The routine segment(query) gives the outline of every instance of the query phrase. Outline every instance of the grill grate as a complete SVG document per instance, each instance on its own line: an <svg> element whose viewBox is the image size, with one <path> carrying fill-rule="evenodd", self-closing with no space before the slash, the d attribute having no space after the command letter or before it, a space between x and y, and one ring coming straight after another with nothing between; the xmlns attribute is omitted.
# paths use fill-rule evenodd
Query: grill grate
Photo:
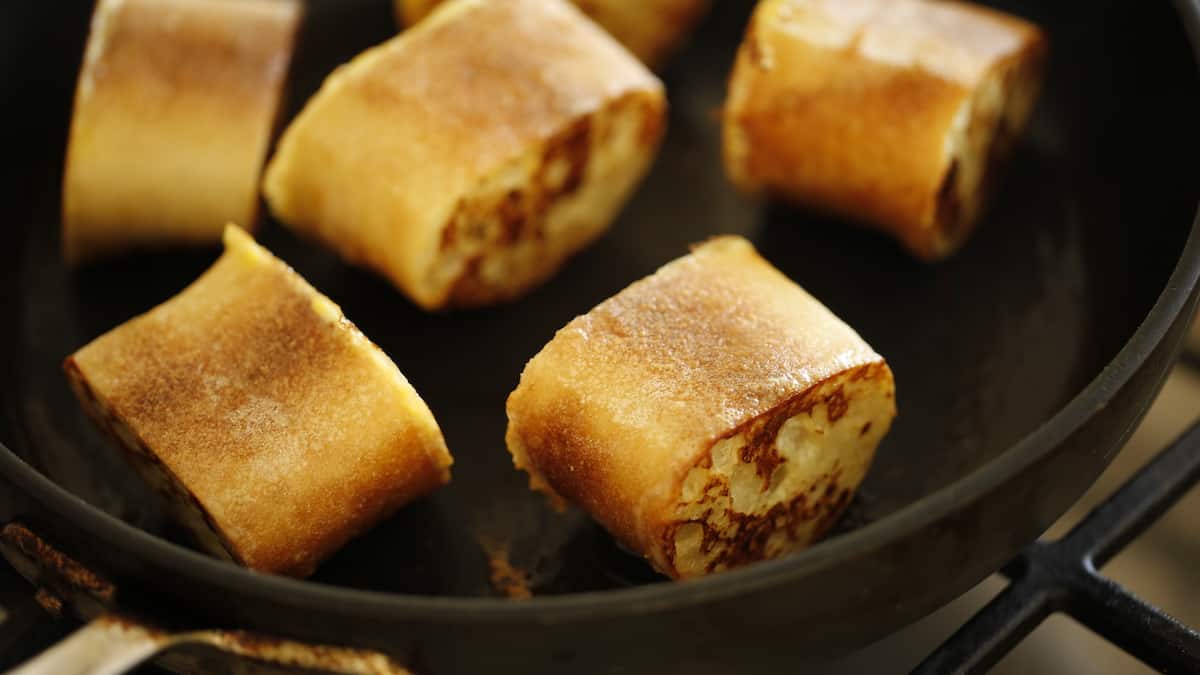
<svg viewBox="0 0 1200 675"><path fill-rule="evenodd" d="M1012 583L916 668L913 675L966 675L986 672L1053 613L1062 611L1154 669L1169 673L1200 673L1200 634L1137 597L1097 571L1151 525L1200 481L1200 422L1160 454L1060 541L1037 541L1001 571Z"/></svg>

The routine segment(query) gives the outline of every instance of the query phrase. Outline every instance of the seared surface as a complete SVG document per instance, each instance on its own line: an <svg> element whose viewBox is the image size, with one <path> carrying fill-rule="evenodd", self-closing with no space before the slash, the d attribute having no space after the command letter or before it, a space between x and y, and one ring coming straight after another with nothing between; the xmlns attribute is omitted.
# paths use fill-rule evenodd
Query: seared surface
<svg viewBox="0 0 1200 675"><path fill-rule="evenodd" d="M434 16L335 71L284 134L267 174L263 191L275 215L300 232L322 240L348 260L378 270L423 308L438 308L452 302L477 304L514 297L551 274L565 259L604 231L652 160L662 134L665 105L661 83L619 45L564 0L458 0ZM531 192L547 197L539 207L519 210L530 222L530 255L517 251L516 274L477 284L471 258L442 246L459 217L473 219L466 225L493 230L504 223L509 192L520 202ZM593 117L596 128L621 100L634 102L627 112L642 130L629 136L585 136L584 176L572 190L537 193L529 183L554 161L552 141ZM515 243L488 238L483 245L504 252ZM465 277L467 289L455 287Z"/></svg>
<svg viewBox="0 0 1200 675"><path fill-rule="evenodd" d="M218 243L225 222L234 221L253 227L256 221L258 181L281 100L302 7L294 0L101 0L97 5L77 87L63 190L63 251L68 261L78 261L128 248L171 244Z"/></svg>
<svg viewBox="0 0 1200 675"><path fill-rule="evenodd" d="M897 237L915 256L940 260L958 248L976 222L1034 108L1047 44L1042 31L1030 22L972 4L923 0L768 0L758 6L736 60L725 111L725 163L732 180L744 190L759 191L868 223Z"/></svg>
<svg viewBox="0 0 1200 675"><path fill-rule="evenodd" d="M823 381L861 366L882 363L882 358L831 312L763 260L748 242L738 237L720 237L702 245L569 323L530 361L508 403L508 443L518 467L528 470L533 483L581 506L630 547L646 555L660 571L679 576L663 541L664 529L675 522L682 480L717 440L733 435L760 417L793 416L786 405ZM883 414L869 447L872 452L895 410ZM890 391L890 374L880 388ZM837 453L840 448L822 448L822 452Z"/></svg>
<svg viewBox="0 0 1200 675"><path fill-rule="evenodd" d="M663 65L668 57L686 38L689 32L709 8L711 0L573 0L576 5L651 68L657 68ZM396 16L402 24L411 26L442 4L444 0L395 0Z"/></svg>
<svg viewBox="0 0 1200 675"><path fill-rule="evenodd" d="M441 433L428 408L388 358L341 315L341 311L280 261L235 231L226 252L208 272L177 297L97 338L68 359L68 370L82 379L105 413L129 430L131 451L154 458L198 503L234 559L255 569L297 575L308 575L319 561L402 505L448 481L450 460Z"/></svg>

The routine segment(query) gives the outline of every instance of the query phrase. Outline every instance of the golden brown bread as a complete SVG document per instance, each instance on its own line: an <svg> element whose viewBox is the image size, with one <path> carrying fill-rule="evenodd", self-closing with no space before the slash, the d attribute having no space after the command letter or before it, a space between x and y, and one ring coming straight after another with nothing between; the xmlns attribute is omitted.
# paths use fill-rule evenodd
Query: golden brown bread
<svg viewBox="0 0 1200 675"><path fill-rule="evenodd" d="M1034 107L1048 45L1043 32L1029 22L968 3L935 0L762 0L756 9L735 63L724 114L725 165L733 182L747 191L760 191L866 222L895 236L916 256L933 261L953 253L969 235L997 180L997 172L1025 128Z"/></svg>
<svg viewBox="0 0 1200 675"><path fill-rule="evenodd" d="M408 32L362 54L335 72L284 134L266 175L264 193L273 212L288 226L322 240L348 260L380 271L423 308L481 305L517 297L553 274L568 257L603 233L652 160L664 127L665 102L660 81L564 0L455 0Z"/></svg>
<svg viewBox="0 0 1200 675"><path fill-rule="evenodd" d="M63 184L62 245L65 258L72 263L135 247L175 244L216 244L226 222L256 223L258 181L280 103L301 8L295 0L101 0L97 3L77 89Z"/></svg>
<svg viewBox="0 0 1200 675"><path fill-rule="evenodd" d="M352 537L368 529L402 505L448 482L451 459L433 415L394 364L344 317L338 307L240 230L230 226L225 232L226 252L204 275L173 299L95 339L66 360L65 368L75 392L94 420L120 442L134 466L165 495L176 516L209 551L257 570L303 576Z"/></svg>
<svg viewBox="0 0 1200 675"><path fill-rule="evenodd" d="M746 240L723 236L707 242L569 323L529 362L508 402L508 445L516 466L529 472L532 486L581 506L627 546L644 554L658 570L675 578L687 578L778 555L808 544L830 527L865 474L876 447L895 415L894 386L889 366L857 334L758 255Z"/></svg>
<svg viewBox="0 0 1200 675"><path fill-rule="evenodd" d="M660 68L709 8L711 0L572 0L577 6L651 68ZM395 0L395 10L400 25L413 26L445 0Z"/></svg>

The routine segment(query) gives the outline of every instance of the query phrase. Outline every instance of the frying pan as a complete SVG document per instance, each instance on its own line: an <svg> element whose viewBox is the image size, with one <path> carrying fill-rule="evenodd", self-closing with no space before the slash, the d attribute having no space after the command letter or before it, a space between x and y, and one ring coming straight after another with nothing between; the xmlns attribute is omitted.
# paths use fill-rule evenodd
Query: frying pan
<svg viewBox="0 0 1200 675"><path fill-rule="evenodd" d="M382 650L421 673L666 672L690 662L766 671L855 649L927 614L984 578L1042 532L1089 486L1121 446L1159 389L1195 308L1200 261L1194 157L1200 156L1200 94L1189 36L1200 27L1200 2L995 2L1048 27L1055 48L1043 100L994 207L961 255L934 267L914 262L883 236L805 211L736 196L721 174L716 113L750 3L722 1L664 75L673 105L670 132L657 165L611 232L544 287L515 304L480 311L425 315L371 274L350 268L268 220L260 239L332 299L397 362L437 415L456 460L453 483L349 545L307 582L261 575L200 555L165 518L155 496L137 480L79 410L59 370L60 359L98 334L174 294L216 258L215 250L134 255L73 273L58 259L58 192L71 97L91 7L85 2L0 5L0 84L5 96L5 226L0 232L0 442L0 521L19 521L118 585L120 606L187 627L237 627L295 639ZM528 490L503 449L504 401L525 363L565 322L686 250L687 244L724 231L746 235L779 268L831 307L888 358L897 376L900 415L860 493L833 537L802 553L687 583L667 583L578 513L556 514ZM293 114L331 68L395 30L384 0L313 1L295 65ZM488 582L489 553L498 546L533 579L533 600L503 598Z"/></svg>

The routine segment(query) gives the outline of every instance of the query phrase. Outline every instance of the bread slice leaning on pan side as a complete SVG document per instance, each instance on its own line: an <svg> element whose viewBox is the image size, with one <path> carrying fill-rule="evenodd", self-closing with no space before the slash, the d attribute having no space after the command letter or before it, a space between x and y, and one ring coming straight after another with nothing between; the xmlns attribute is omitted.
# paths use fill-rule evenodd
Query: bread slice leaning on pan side
<svg viewBox="0 0 1200 675"><path fill-rule="evenodd" d="M630 549L641 552L658 571L675 578L691 578L783 554L809 545L832 526L865 476L877 446L895 417L894 382L889 366L855 332L763 259L741 238L719 236L571 321L529 362L508 402L507 444L517 467L530 473L531 486L581 507Z"/></svg>
<svg viewBox="0 0 1200 675"><path fill-rule="evenodd" d="M973 230L1033 112L1048 48L1044 32L1027 21L969 3L939 0L764 0L758 4L736 59L724 112L724 152L727 174L737 186L861 221L890 234L917 257L931 262L956 252Z"/></svg>
<svg viewBox="0 0 1200 675"><path fill-rule="evenodd" d="M73 389L92 419L123 447L130 462L165 498L174 515L209 553L261 571L304 577L343 544L390 515L402 505L448 482L451 460L439 428L428 407L388 357L343 316L339 308L241 230L231 226L225 230L226 252L205 274L174 298L102 335L68 358L64 366Z"/></svg>
<svg viewBox="0 0 1200 675"><path fill-rule="evenodd" d="M712 0L576 0L575 4L592 19L626 47L651 69L659 69L686 38L692 29L707 12ZM412 26L429 14L445 0L395 0L395 11L399 23L404 26Z"/></svg>
<svg viewBox="0 0 1200 675"><path fill-rule="evenodd" d="M408 32L362 54L332 74L285 133L265 176L264 193L273 213L289 227L324 242L344 258L380 272L425 309L485 305L517 298L552 275L567 259L605 231L651 163L664 128L665 102L661 83L619 45L564 0L452 0Z"/></svg>
<svg viewBox="0 0 1200 675"><path fill-rule="evenodd" d="M283 96L302 4L295 0L99 0L94 11L91 30L77 86L63 184L62 251L69 264L83 262L130 249L174 245L217 245L226 222L235 221L252 228L257 220L259 180Z"/></svg>

